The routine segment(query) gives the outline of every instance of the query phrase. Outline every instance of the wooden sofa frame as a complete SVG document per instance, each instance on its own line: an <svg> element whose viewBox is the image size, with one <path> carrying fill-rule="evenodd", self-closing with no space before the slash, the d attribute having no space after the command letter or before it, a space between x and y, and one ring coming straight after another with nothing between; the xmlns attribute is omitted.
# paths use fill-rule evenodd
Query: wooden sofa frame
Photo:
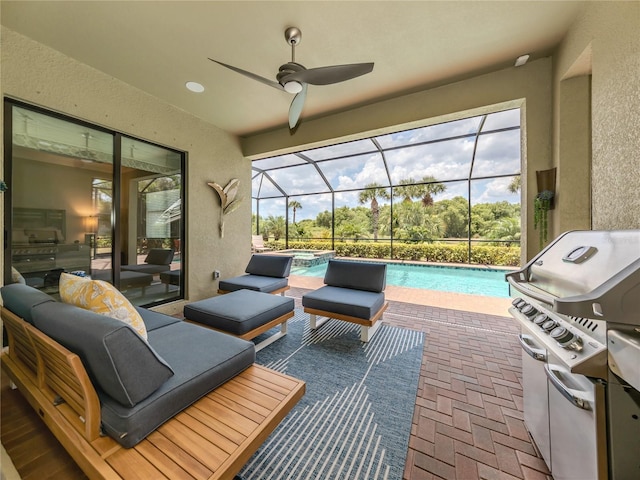
<svg viewBox="0 0 640 480"><path fill-rule="evenodd" d="M70 455L90 479L123 479L142 478L165 479L233 479L244 465L304 394L304 382L255 364L206 395L165 423L134 447L127 449L100 431L101 416L99 399L80 358L7 309L1 306L0 314L8 335L9 345L0 358L4 370Z"/></svg>

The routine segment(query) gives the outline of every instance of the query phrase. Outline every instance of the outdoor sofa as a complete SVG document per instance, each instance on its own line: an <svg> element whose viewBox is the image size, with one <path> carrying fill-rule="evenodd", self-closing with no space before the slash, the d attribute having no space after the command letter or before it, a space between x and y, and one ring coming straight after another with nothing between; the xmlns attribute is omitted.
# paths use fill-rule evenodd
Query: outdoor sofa
<svg viewBox="0 0 640 480"><path fill-rule="evenodd" d="M303 295L302 302L305 312L310 314L310 327L315 330L332 318L360 325L361 329L361 338L362 342L368 342L375 333L380 325L379 321L388 306L384 293L386 285L386 264L382 263L338 260L332 259L328 263L324 279L325 286ZM317 316L327 317L319 322Z"/></svg>
<svg viewBox="0 0 640 480"><path fill-rule="evenodd" d="M255 354L253 343L146 309L134 307L144 322L147 340L132 327L119 320L55 300L47 294L23 284L11 284L0 289L3 302L1 316L8 334L9 346L2 353L2 368L89 478L185 478L232 479L305 392L304 382L254 364Z"/></svg>

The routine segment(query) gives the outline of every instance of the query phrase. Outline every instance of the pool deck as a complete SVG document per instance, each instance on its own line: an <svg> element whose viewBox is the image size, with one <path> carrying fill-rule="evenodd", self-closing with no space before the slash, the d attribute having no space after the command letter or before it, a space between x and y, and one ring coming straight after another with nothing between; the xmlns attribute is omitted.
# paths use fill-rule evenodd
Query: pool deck
<svg viewBox="0 0 640 480"><path fill-rule="evenodd" d="M385 289L385 295L388 300L409 303L417 305L430 306L456 310L508 317L508 309L511 304L510 298L502 298L472 295L396 286L387 285ZM306 289L317 289L324 285L322 277L317 277L290 275L289 280L290 287Z"/></svg>

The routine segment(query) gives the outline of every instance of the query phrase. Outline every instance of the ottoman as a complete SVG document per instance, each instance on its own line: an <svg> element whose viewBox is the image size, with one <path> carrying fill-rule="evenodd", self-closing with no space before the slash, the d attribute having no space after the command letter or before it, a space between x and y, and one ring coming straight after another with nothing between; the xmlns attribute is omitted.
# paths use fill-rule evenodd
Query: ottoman
<svg viewBox="0 0 640 480"><path fill-rule="evenodd" d="M248 340L252 339L280 324L280 331L256 345L256 351L260 350L283 336L287 333L287 320L294 315L294 300L291 298L243 289L207 299L202 300L186 305L183 311L185 320Z"/></svg>
<svg viewBox="0 0 640 480"><path fill-rule="evenodd" d="M142 288L142 292L144 295L146 287L151 285L153 279L153 275L141 272L125 271L124 270L120 272L120 286L121 290L126 290L130 288ZM111 270L103 270L99 271L94 271L91 276L93 279L106 281L110 283L112 280Z"/></svg>

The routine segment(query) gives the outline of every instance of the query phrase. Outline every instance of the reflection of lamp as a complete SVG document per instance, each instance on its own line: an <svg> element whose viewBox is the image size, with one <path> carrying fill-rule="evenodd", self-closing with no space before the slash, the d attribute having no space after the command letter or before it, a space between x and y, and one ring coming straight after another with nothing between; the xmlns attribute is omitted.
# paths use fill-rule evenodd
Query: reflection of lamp
<svg viewBox="0 0 640 480"><path fill-rule="evenodd" d="M98 217L96 216L86 216L88 217L84 217L84 231L88 233L96 233L98 224Z"/></svg>
<svg viewBox="0 0 640 480"><path fill-rule="evenodd" d="M83 221L85 234L85 244L89 245L91 249L92 253L92 259L95 258L97 249L96 234L98 226L98 216L87 216L89 217L84 217Z"/></svg>

